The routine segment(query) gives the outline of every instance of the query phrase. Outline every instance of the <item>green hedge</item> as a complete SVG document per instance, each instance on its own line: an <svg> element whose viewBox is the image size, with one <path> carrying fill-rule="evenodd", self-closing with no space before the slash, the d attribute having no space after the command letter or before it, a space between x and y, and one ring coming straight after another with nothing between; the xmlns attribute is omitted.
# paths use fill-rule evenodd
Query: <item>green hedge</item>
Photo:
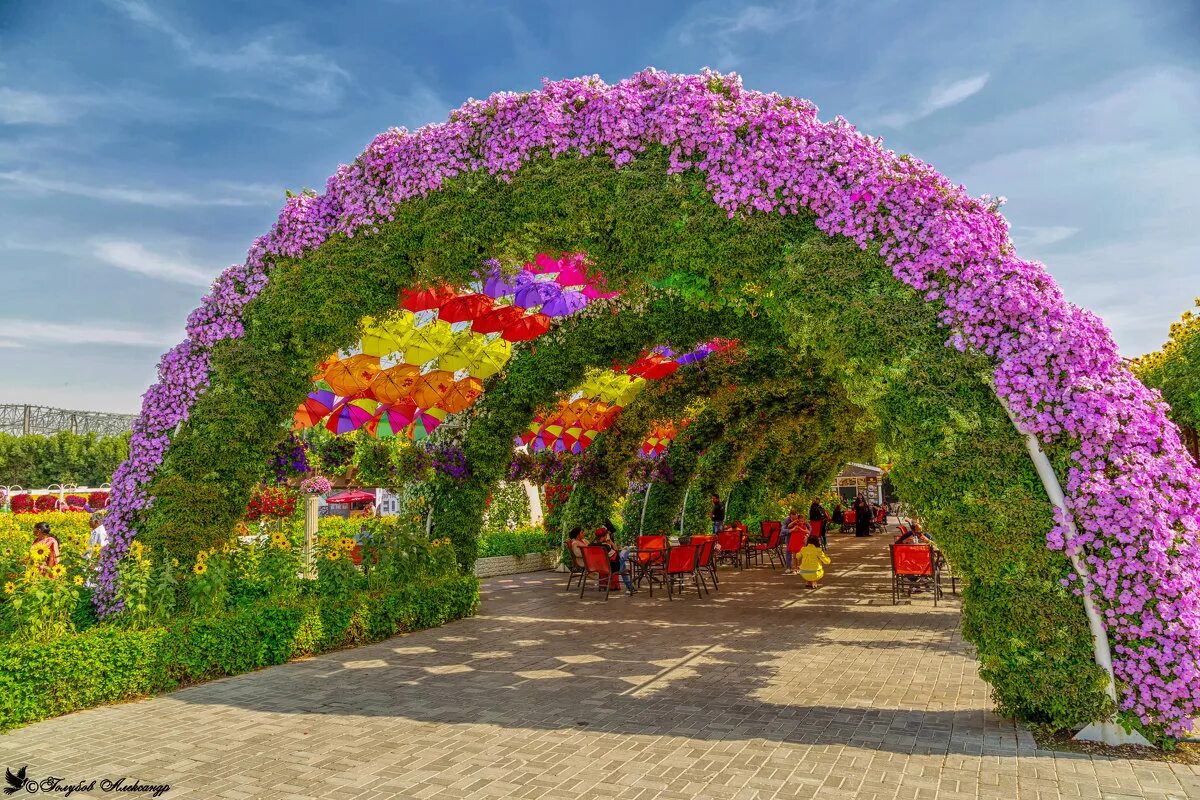
<svg viewBox="0 0 1200 800"><path fill-rule="evenodd" d="M290 659L382 639L404 632L434 627L475 613L479 600L478 581L472 577L455 577L432 583L413 584L382 593L362 594L346 605L323 605L313 601L246 608L218 617L180 619L165 627L141 630L101 626L45 644L8 643L0 647L0 731L87 708L171 690L180 686L284 663Z"/></svg>
<svg viewBox="0 0 1200 800"><path fill-rule="evenodd" d="M479 538L479 558L501 556L523 556L529 553L538 553L550 550L556 550L559 546L558 536L548 533L545 529L529 527L511 531L487 533Z"/></svg>

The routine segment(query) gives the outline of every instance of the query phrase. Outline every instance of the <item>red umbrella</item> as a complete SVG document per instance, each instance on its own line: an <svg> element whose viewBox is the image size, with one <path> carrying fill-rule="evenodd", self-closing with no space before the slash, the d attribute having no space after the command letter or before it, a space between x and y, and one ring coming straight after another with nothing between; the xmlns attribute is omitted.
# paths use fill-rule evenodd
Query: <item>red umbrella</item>
<svg viewBox="0 0 1200 800"><path fill-rule="evenodd" d="M472 330L477 333L497 333L519 320L525 315L525 310L517 306L508 305L497 307L475 320L472 325Z"/></svg>
<svg viewBox="0 0 1200 800"><path fill-rule="evenodd" d="M401 306L409 311L416 312L438 308L443 304L455 297L455 292L450 286L441 286L430 289L418 290L403 290Z"/></svg>
<svg viewBox="0 0 1200 800"><path fill-rule="evenodd" d="M489 312L493 306L493 300L488 296L481 294L468 294L454 298L441 305L438 316L440 320L453 323L476 320Z"/></svg>
<svg viewBox="0 0 1200 800"><path fill-rule="evenodd" d="M673 373L679 369L679 363L671 359L660 359L649 365L641 372L641 376L649 380L657 380L665 377Z"/></svg>
<svg viewBox="0 0 1200 800"><path fill-rule="evenodd" d="M501 334L503 338L511 342L531 340L541 336L549 330L551 325L551 318L541 313L537 313L522 317L504 328Z"/></svg>
<svg viewBox="0 0 1200 800"><path fill-rule="evenodd" d="M375 494L359 490L354 490L337 494L326 498L326 502L330 504L349 504L371 502L375 502Z"/></svg>

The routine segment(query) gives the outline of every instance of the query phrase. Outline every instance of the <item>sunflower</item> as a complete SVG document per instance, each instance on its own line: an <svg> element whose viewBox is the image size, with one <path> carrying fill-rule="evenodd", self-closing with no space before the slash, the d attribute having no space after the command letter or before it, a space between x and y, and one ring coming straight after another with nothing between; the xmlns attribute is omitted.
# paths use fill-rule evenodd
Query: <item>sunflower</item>
<svg viewBox="0 0 1200 800"><path fill-rule="evenodd" d="M197 560L196 564L194 565L193 570L194 574L199 575L203 575L207 570L207 564L202 560Z"/></svg>
<svg viewBox="0 0 1200 800"><path fill-rule="evenodd" d="M49 547L43 543L39 542L32 545L29 552L31 559L35 562L40 562L46 559L50 552Z"/></svg>
<svg viewBox="0 0 1200 800"><path fill-rule="evenodd" d="M355 541L351 538L343 538L340 544L341 548L346 551L352 551L355 546Z"/></svg>
<svg viewBox="0 0 1200 800"><path fill-rule="evenodd" d="M171 566L175 568L179 568L179 560L176 558L172 558L171 561Z"/></svg>
<svg viewBox="0 0 1200 800"><path fill-rule="evenodd" d="M61 578L66 572L65 566L61 564L57 564L50 568L50 577L55 578Z"/></svg>
<svg viewBox="0 0 1200 800"><path fill-rule="evenodd" d="M202 550L203 551L198 552L196 556L198 562L205 562L208 558L210 554L206 551Z"/></svg>
<svg viewBox="0 0 1200 800"><path fill-rule="evenodd" d="M82 586L84 583L82 576L76 575L73 580L75 586Z"/></svg>
<svg viewBox="0 0 1200 800"><path fill-rule="evenodd" d="M135 540L130 545L130 552L134 559L139 562L143 560L144 552L144 545L139 541Z"/></svg>
<svg viewBox="0 0 1200 800"><path fill-rule="evenodd" d="M4 594L9 595L15 593L16 589L15 584L10 581L4 584Z"/></svg>
<svg viewBox="0 0 1200 800"><path fill-rule="evenodd" d="M339 551L335 549L331 549L326 556L329 561L335 561L339 560L340 556Z"/></svg>
<svg viewBox="0 0 1200 800"><path fill-rule="evenodd" d="M24 571L23 580L27 583L33 583L40 579L41 575L40 571L35 567L31 566Z"/></svg>

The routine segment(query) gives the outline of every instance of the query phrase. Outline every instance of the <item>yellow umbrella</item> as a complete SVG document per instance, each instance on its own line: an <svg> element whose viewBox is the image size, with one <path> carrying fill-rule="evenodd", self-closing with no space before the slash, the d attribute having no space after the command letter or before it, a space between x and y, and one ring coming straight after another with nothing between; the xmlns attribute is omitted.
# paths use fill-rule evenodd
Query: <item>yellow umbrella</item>
<svg viewBox="0 0 1200 800"><path fill-rule="evenodd" d="M362 335L360 347L363 354L380 357L402 350L408 338L411 334L411 325L405 326L402 320L377 320L371 317L365 317L361 324Z"/></svg>
<svg viewBox="0 0 1200 800"><path fill-rule="evenodd" d="M405 347L405 359L409 364L420 365L437 358L449 349L453 338L453 334L449 323L437 320L421 328L415 330Z"/></svg>
<svg viewBox="0 0 1200 800"><path fill-rule="evenodd" d="M646 385L646 379L642 378L636 378L628 382L614 401L615 406L627 407Z"/></svg>
<svg viewBox="0 0 1200 800"><path fill-rule="evenodd" d="M449 348L438 358L438 368L454 372L463 369L467 369L482 356L486 342L483 336L468 333L464 336L461 332L453 337Z"/></svg>

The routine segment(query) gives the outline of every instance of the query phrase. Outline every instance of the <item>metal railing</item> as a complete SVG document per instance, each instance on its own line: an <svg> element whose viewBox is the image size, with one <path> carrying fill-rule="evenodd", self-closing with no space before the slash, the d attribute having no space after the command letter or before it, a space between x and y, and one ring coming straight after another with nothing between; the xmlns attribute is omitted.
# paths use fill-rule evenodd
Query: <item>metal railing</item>
<svg viewBox="0 0 1200 800"><path fill-rule="evenodd" d="M72 410L25 404L0 404L0 432L16 435L51 435L65 431L79 434L94 433L98 435L117 435L130 431L134 415Z"/></svg>

